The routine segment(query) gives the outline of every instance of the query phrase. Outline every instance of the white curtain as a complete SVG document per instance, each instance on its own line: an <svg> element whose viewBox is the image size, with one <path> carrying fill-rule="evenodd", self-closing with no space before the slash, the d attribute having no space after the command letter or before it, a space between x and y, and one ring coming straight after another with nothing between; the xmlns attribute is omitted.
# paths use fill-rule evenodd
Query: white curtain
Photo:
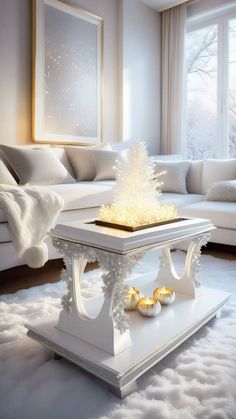
<svg viewBox="0 0 236 419"><path fill-rule="evenodd" d="M182 150L182 144L184 136L184 85L185 81L184 70L185 35L186 31L186 24L187 4L182 4L162 12L162 125L161 148L162 154L180 154Z"/></svg>

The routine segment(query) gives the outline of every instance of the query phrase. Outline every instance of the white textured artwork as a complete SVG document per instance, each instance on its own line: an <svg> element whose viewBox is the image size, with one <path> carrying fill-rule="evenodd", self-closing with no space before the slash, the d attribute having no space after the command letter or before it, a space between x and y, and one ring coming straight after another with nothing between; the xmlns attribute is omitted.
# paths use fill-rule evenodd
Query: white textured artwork
<svg viewBox="0 0 236 419"><path fill-rule="evenodd" d="M97 32L96 26L84 20L84 21L70 14L46 5L45 10L45 128L46 132L53 134L92 137L96 137L97 133Z"/></svg>
<svg viewBox="0 0 236 419"><path fill-rule="evenodd" d="M103 19L82 9L75 4L69 4L56 0L32 0L33 10L33 83L33 119L32 124L34 129L33 137L36 142L43 142L92 144L101 142L102 111L101 94L103 25Z"/></svg>

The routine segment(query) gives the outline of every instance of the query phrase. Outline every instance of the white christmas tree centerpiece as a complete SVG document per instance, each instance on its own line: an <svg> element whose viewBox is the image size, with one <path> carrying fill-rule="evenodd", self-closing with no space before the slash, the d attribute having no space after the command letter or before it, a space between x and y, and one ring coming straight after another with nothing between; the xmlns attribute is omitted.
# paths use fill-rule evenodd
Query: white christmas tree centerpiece
<svg viewBox="0 0 236 419"><path fill-rule="evenodd" d="M114 201L111 205L102 205L100 209L99 219L97 220L97 224L103 224L107 223L117 225L122 228L122 226L130 228L132 230L141 228L162 222L166 222L177 218L177 210L173 205L159 204L158 199L161 193L161 182L159 179L163 172L159 173L155 173L153 161L148 155L144 141L138 140L132 148L127 151L126 157L118 161L116 167L116 172L117 182Z"/></svg>

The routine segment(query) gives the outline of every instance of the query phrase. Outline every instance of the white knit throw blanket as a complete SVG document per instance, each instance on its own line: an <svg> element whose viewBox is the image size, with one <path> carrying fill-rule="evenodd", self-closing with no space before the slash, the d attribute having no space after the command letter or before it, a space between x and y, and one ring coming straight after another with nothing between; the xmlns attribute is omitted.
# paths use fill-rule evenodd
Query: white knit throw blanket
<svg viewBox="0 0 236 419"><path fill-rule="evenodd" d="M7 219L12 236L12 239L19 256L23 256L29 267L36 268L42 267L48 261L48 249L44 241L49 231L55 224L57 218L63 206L63 201L59 195L54 192L42 187L34 186L20 186L0 185L0 207L3 211Z"/></svg>

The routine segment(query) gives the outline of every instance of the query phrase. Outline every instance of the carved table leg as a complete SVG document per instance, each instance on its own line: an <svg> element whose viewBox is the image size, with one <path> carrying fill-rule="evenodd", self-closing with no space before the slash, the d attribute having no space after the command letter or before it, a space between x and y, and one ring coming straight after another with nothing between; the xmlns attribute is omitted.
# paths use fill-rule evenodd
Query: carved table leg
<svg viewBox="0 0 236 419"><path fill-rule="evenodd" d="M57 328L67 333L69 333L114 355L129 347L132 344L129 330L128 317L124 311L124 297L127 287L125 280L127 276L136 265L141 256L134 255L120 255L110 252L56 239L54 243L60 253L64 254L64 258L66 266L66 272L63 273L63 277L66 281L68 290L66 295L62 297L62 303L63 309L60 314ZM85 307L81 293L81 278L87 261L94 261L98 261L100 266L104 271L102 276L104 300L101 308L96 318L89 317Z"/></svg>
<svg viewBox="0 0 236 419"><path fill-rule="evenodd" d="M190 243L187 252L184 269L183 275L181 277L177 275L173 262L171 255L170 248L168 247L164 248L160 256L160 269L157 277L158 283L164 286L173 288L176 292L181 293L193 298L197 297L197 289L199 285L198 275L200 264L201 247L206 244L209 238L209 234L203 234L193 239Z"/></svg>

